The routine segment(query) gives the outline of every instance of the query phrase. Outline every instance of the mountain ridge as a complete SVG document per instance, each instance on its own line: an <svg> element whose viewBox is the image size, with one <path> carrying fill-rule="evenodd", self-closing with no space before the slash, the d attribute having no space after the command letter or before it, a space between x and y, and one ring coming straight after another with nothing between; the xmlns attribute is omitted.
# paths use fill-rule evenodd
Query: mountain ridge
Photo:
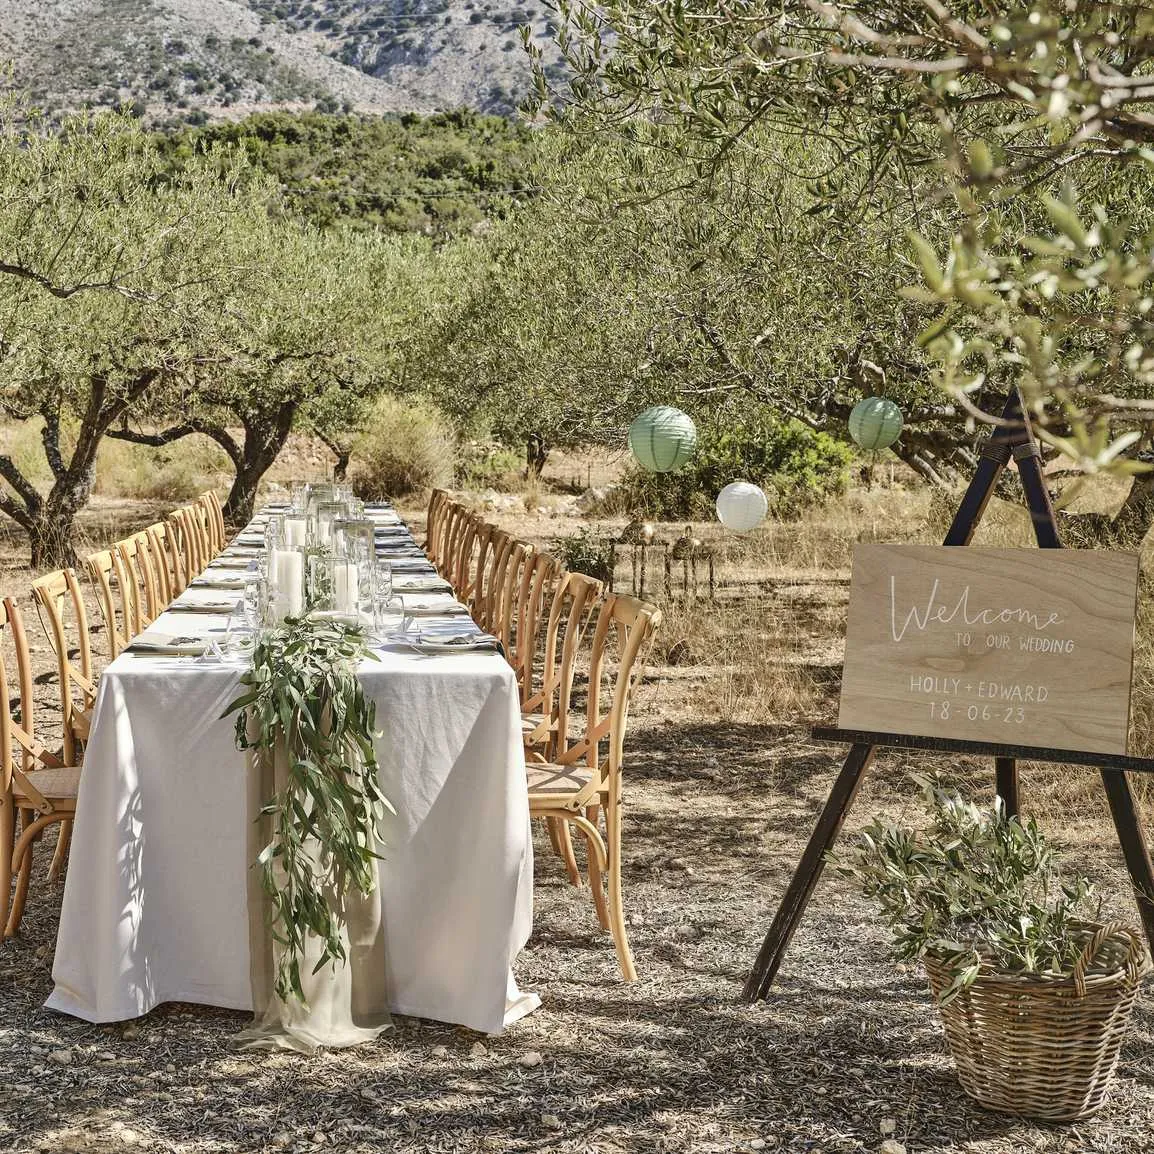
<svg viewBox="0 0 1154 1154"><path fill-rule="evenodd" d="M431 112L467 106L488 112L511 113L529 89L530 73L518 27L528 25L552 62L550 14L539 0L493 3L488 0L38 0L36 6L0 0L0 57L11 61L12 76L6 85L24 91L51 117L88 106L128 105L149 122L168 123L240 118L257 110L316 107L373 113Z"/></svg>

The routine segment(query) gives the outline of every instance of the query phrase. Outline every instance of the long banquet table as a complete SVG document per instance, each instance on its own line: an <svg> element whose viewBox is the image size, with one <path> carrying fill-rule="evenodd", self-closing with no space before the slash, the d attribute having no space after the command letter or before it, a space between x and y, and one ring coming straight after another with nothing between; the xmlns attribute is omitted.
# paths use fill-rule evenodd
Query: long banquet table
<svg viewBox="0 0 1154 1154"><path fill-rule="evenodd" d="M247 871L246 756L234 746L234 718L221 715L237 693L242 663L123 653L102 674L82 778L53 971L55 986L46 1006L96 1023L130 1019L170 1000L251 1010ZM381 784L398 814L386 820L380 888L388 1010L494 1032L539 1005L536 995L518 991L510 967L531 933L532 858L517 685L511 667L494 651L431 655L386 645L358 673L376 706ZM180 610L180 605L221 601L221 591L193 585L154 624L154 630L175 634L225 629L228 616ZM438 592L416 558L405 573L395 569L396 586L409 607L430 613L455 606L451 593ZM208 574L234 572L259 531L259 520L241 534ZM397 548L407 533L394 513L382 508L371 513Z"/></svg>

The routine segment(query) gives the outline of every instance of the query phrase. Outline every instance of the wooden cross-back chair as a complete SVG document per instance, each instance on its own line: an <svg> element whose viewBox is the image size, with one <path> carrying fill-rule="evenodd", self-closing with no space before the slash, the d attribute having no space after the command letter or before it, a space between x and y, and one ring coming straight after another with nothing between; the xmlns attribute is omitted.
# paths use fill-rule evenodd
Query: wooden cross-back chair
<svg viewBox="0 0 1154 1154"><path fill-rule="evenodd" d="M203 571L207 563L208 544L204 537L203 523L190 506L183 506L173 511L167 522L179 549L183 571L188 582Z"/></svg>
<svg viewBox="0 0 1154 1154"><path fill-rule="evenodd" d="M87 614L82 592L74 571L70 568L50 573L34 580L30 586L41 623L56 656L62 719L62 758L66 764L80 764L84 744L89 736L97 686L93 671ZM70 617L74 625L75 645L71 644L66 620Z"/></svg>
<svg viewBox="0 0 1154 1154"><path fill-rule="evenodd" d="M474 576L473 557L477 544L479 531L483 522L475 515L461 508L446 528L446 554L444 574L457 593L459 600L468 605Z"/></svg>
<svg viewBox="0 0 1154 1154"><path fill-rule="evenodd" d="M80 767L71 765L38 742L34 734L32 671L21 613L10 597L0 602L0 634L5 634L15 657L20 706L19 722L12 716L9 682L9 666L0 648L0 920L4 937L10 937L19 929L31 879L33 846L50 823L62 824L58 855L65 844L64 831L74 818L80 778ZM14 893L12 887L13 875L17 879Z"/></svg>
<svg viewBox="0 0 1154 1154"><path fill-rule="evenodd" d="M534 675L541 638L541 626L547 618L553 592L561 576L561 567L558 561L547 552L535 552L523 567L517 595L516 626L512 651L507 648L517 677L523 709L533 693Z"/></svg>
<svg viewBox="0 0 1154 1154"><path fill-rule="evenodd" d="M585 837L589 879L599 923L612 934L622 976L628 981L636 980L636 970L628 941L623 910L622 857L622 824L624 747L629 705L636 680L661 619L660 610L633 597L610 594L601 602L591 646L586 715L583 733L561 745L552 761L530 761L527 766L530 815L575 828ZM609 679L609 694L603 693L603 681ZM611 644L617 649L615 662L609 653Z"/></svg>
<svg viewBox="0 0 1154 1154"><path fill-rule="evenodd" d="M436 567L441 571L445 559L444 540L444 532L451 515L453 503L447 491L437 488L431 492L426 519L426 538L424 548L425 553Z"/></svg>
<svg viewBox="0 0 1154 1154"><path fill-rule="evenodd" d="M153 565L151 551L146 534L139 534L116 542L112 548L121 561L121 569L132 587L134 612L132 622L132 632L134 636L151 624L163 609L159 596L157 579Z"/></svg>
<svg viewBox="0 0 1154 1154"><path fill-rule="evenodd" d="M478 625L491 633L498 628L496 613L501 599L505 572L510 552L516 539L503 530L494 527L489 537L488 544L483 557L478 557L478 577L473 593L473 616Z"/></svg>
<svg viewBox="0 0 1154 1154"><path fill-rule="evenodd" d="M489 632L498 638L509 663L516 669L515 637L520 625L518 616L520 607L518 594L521 586L523 573L530 568L534 551L533 546L512 537L504 550L495 572L493 585L489 595Z"/></svg>
<svg viewBox="0 0 1154 1154"><path fill-rule="evenodd" d="M145 528L142 532L148 541L157 583L158 594L163 607L165 607L185 588L178 560L178 554L171 549L168 528L164 523L158 522Z"/></svg>
<svg viewBox="0 0 1154 1154"><path fill-rule="evenodd" d="M227 542L227 538L222 505L215 490L208 490L196 500L204 511L206 534L209 547L211 551L206 563L222 551Z"/></svg>
<svg viewBox="0 0 1154 1154"><path fill-rule="evenodd" d="M553 587L546 624L540 688L533 692L531 681L522 708L526 750L548 759L566 742L568 708L571 701L579 651L603 589L602 583L584 574L566 571Z"/></svg>
<svg viewBox="0 0 1154 1154"><path fill-rule="evenodd" d="M201 569L205 568L217 554L219 550L215 545L217 534L215 518L208 496L202 496L187 507L194 524L194 531L198 535L201 554Z"/></svg>
<svg viewBox="0 0 1154 1154"><path fill-rule="evenodd" d="M476 543L473 551L472 572L468 604L474 620L484 629L489 629L489 601L494 575L503 552L512 538L493 524L481 521L477 528Z"/></svg>
<svg viewBox="0 0 1154 1154"><path fill-rule="evenodd" d="M109 549L90 554L85 560L85 567L97 592L98 602L108 635L109 660L114 660L139 630L136 626L140 616L137 604L137 591L125 568L119 552Z"/></svg>

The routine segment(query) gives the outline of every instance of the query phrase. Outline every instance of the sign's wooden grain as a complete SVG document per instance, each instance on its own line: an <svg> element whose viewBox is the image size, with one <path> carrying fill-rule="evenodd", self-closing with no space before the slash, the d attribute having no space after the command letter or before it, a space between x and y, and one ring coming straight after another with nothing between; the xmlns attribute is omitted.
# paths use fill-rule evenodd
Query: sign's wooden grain
<svg viewBox="0 0 1154 1154"><path fill-rule="evenodd" d="M842 728L1118 754L1126 754L1138 572L1137 555L1095 551L860 545L855 548L843 682L838 724Z"/></svg>

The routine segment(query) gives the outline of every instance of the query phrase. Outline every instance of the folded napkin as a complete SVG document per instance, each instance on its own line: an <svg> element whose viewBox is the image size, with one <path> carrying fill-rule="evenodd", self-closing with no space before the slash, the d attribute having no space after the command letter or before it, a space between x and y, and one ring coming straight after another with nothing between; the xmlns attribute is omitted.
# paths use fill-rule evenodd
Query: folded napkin
<svg viewBox="0 0 1154 1154"><path fill-rule="evenodd" d="M245 578L240 575L212 574L206 574L196 578L190 583L191 587L221 589L243 589L245 585Z"/></svg>
<svg viewBox="0 0 1154 1154"><path fill-rule="evenodd" d="M394 591L399 593L412 592L451 592L453 587L447 582L440 578L417 575L398 574L394 577L393 584Z"/></svg>
<svg viewBox="0 0 1154 1154"><path fill-rule="evenodd" d="M221 600L207 601L178 599L169 606L170 611L224 615L231 615L237 604L237 600Z"/></svg>
<svg viewBox="0 0 1154 1154"><path fill-rule="evenodd" d="M405 602L405 614L412 617L423 618L469 618L469 610L465 606L452 603L445 605L412 606Z"/></svg>
<svg viewBox="0 0 1154 1154"><path fill-rule="evenodd" d="M204 638L179 634L171 634L150 630L146 630L131 641L125 648L126 652L143 655L201 656L209 649L209 642Z"/></svg>
<svg viewBox="0 0 1154 1154"><path fill-rule="evenodd" d="M393 572L402 572L418 574L436 574L436 568L426 560L415 558L382 558L387 560Z"/></svg>
<svg viewBox="0 0 1154 1154"><path fill-rule="evenodd" d="M418 629L412 629L389 635L388 641L409 646L415 649L438 653L473 652L480 650L500 651L501 647L498 639L477 629L463 630L458 624L449 628L423 625Z"/></svg>
<svg viewBox="0 0 1154 1154"><path fill-rule="evenodd" d="M222 554L209 565L207 572L215 570L253 570L253 560L247 556L234 556Z"/></svg>

